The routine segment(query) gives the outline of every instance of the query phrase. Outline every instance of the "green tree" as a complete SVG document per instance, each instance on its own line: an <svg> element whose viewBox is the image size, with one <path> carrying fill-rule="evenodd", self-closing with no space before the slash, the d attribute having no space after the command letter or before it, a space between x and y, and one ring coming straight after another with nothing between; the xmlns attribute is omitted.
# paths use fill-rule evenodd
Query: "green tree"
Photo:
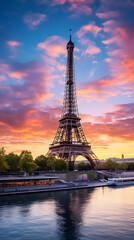
<svg viewBox="0 0 134 240"><path fill-rule="evenodd" d="M33 158L31 152L26 150L27 151L22 151L20 155L20 168L24 171L28 173L30 173L34 171L37 167L36 163L34 163Z"/></svg>
<svg viewBox="0 0 134 240"><path fill-rule="evenodd" d="M48 157L46 166L47 170L54 170L55 168L55 163L56 159L55 156L51 156L49 157Z"/></svg>
<svg viewBox="0 0 134 240"><path fill-rule="evenodd" d="M43 156L45 155L41 155L35 158L35 162L37 165L39 170L46 170L47 168L47 163L48 157Z"/></svg>
<svg viewBox="0 0 134 240"><path fill-rule="evenodd" d="M91 166L90 163L79 162L81 163L77 164L77 168L79 171L82 170L91 170Z"/></svg>
<svg viewBox="0 0 134 240"><path fill-rule="evenodd" d="M68 166L67 162L63 159L56 159L55 162L54 166L55 164L55 170L58 171L64 171L68 170Z"/></svg>
<svg viewBox="0 0 134 240"><path fill-rule="evenodd" d="M102 162L96 164L98 165L95 166L95 170L102 170L106 167L104 167L104 163L100 163Z"/></svg>
<svg viewBox="0 0 134 240"><path fill-rule="evenodd" d="M20 160L20 158L16 153L15 155L12 151L12 153L9 153L9 154L5 156L5 161L6 161L8 166L11 171L16 171L20 170L19 164Z"/></svg>
<svg viewBox="0 0 134 240"><path fill-rule="evenodd" d="M4 147L0 148L0 171L3 171L8 170L8 166L5 160L6 153L4 152L6 152L4 148L2 148Z"/></svg>
<svg viewBox="0 0 134 240"><path fill-rule="evenodd" d="M117 162L110 160L112 159L108 159L104 164L104 169L109 170L116 171L114 170L118 169L118 163L115 163Z"/></svg>
<svg viewBox="0 0 134 240"><path fill-rule="evenodd" d="M123 170L127 170L128 166L129 165L125 162L120 163L118 165L118 169Z"/></svg>

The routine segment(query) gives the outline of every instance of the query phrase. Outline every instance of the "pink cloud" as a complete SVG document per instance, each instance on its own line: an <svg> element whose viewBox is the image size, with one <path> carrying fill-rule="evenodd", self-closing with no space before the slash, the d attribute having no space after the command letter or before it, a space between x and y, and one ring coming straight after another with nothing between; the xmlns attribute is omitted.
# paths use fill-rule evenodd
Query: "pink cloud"
<svg viewBox="0 0 134 240"><path fill-rule="evenodd" d="M2 75L0 75L0 81L3 81L7 79L6 76Z"/></svg>
<svg viewBox="0 0 134 240"><path fill-rule="evenodd" d="M97 15L98 17L103 19L107 18L111 18L118 17L120 14L120 12L116 11L108 11L106 12L100 12L96 13L96 17Z"/></svg>
<svg viewBox="0 0 134 240"><path fill-rule="evenodd" d="M107 28L107 33L108 31L110 35L111 33L111 38L102 41L104 44L108 46L108 50L107 54L110 56L109 67L112 73L111 77L117 80L120 86L126 85L129 86L133 87L134 85L134 70L133 72L134 66L134 62L133 58L134 54L134 51L132 47L134 44L134 38L133 27L122 27L121 28L119 20L117 23L116 21L110 22L109 21L104 23L104 30L106 26ZM133 94L133 91L129 92L127 90L125 94L125 92L121 90L122 94L124 95L124 94L128 95L129 98L131 94ZM116 48L118 49L115 49L115 43L116 44Z"/></svg>
<svg viewBox="0 0 134 240"><path fill-rule="evenodd" d="M13 50L17 47L21 45L22 45L22 43L15 41L8 41L6 42L9 47Z"/></svg>
<svg viewBox="0 0 134 240"><path fill-rule="evenodd" d="M81 45L85 45L86 47L87 48L83 51L82 55L88 55L86 54L91 55L97 54L101 52L101 49L94 44L96 43L88 39L82 38L78 41L80 41Z"/></svg>
<svg viewBox="0 0 134 240"><path fill-rule="evenodd" d="M109 63L110 61L111 63L111 59L110 58L106 58L105 60L104 58L104 61Z"/></svg>
<svg viewBox="0 0 134 240"><path fill-rule="evenodd" d="M79 2L74 3L76 2L72 3L70 9L69 7L69 11L73 11L75 12L71 15L75 17L76 16L78 16L82 14L89 15L91 15L92 11L91 6L90 8L87 4L83 4L83 1L80 5Z"/></svg>
<svg viewBox="0 0 134 240"><path fill-rule="evenodd" d="M45 14L37 13L31 13L26 15L23 17L23 19L25 24L31 29L33 29L37 26L42 22L46 21L47 20L47 16Z"/></svg>
<svg viewBox="0 0 134 240"><path fill-rule="evenodd" d="M90 15L92 12L92 10L90 6L89 5L94 3L94 0L52 0L51 3L50 2L49 0L40 0L39 2L40 4L50 3L50 4L53 8L54 7L57 5L62 5L66 4L67 8L70 12L73 12L72 16L75 17L76 17L82 14Z"/></svg>
<svg viewBox="0 0 134 240"><path fill-rule="evenodd" d="M50 85L52 80L48 69L47 66L45 68L45 64L37 61L32 61L34 62L24 63L16 63L12 65L13 66L9 65L8 66L3 64L5 67L5 71L3 71L3 75L9 78L9 77L14 79L21 80L23 81L17 81L16 84L10 86L9 84L8 88L4 88L6 89L0 89L0 97L1 95L0 101L3 106L7 104L11 104L15 102L18 103L26 103L37 102L41 102L54 96L50 94L48 90L48 83L50 87Z"/></svg>
<svg viewBox="0 0 134 240"><path fill-rule="evenodd" d="M25 77L29 74L25 72L11 72L8 74L11 78L22 79L24 77Z"/></svg>
<svg viewBox="0 0 134 240"><path fill-rule="evenodd" d="M45 52L46 52L48 56L55 57L59 57L61 55L66 55L66 51L65 47L66 45L66 41L62 38L58 36L53 36L48 38L47 39L47 40L38 44L38 49L45 50Z"/></svg>
<svg viewBox="0 0 134 240"><path fill-rule="evenodd" d="M130 104L125 104L116 106L114 106L118 108L115 111L106 113L104 116L98 116L94 119L94 123L88 122L88 121L83 123L83 127L87 137L91 140L94 145L108 146L112 143L125 142L133 142L134 140L134 113L134 103L128 103ZM103 136L106 138L105 142L101 141L103 140ZM96 141L96 137L97 135L97 139Z"/></svg>
<svg viewBox="0 0 134 240"><path fill-rule="evenodd" d="M102 28L97 26L96 24L95 26L95 22L91 22L93 23L90 23L81 27L79 31L76 33L79 39L80 38L84 36L82 35L84 35L89 32L90 32L96 37L101 30Z"/></svg>

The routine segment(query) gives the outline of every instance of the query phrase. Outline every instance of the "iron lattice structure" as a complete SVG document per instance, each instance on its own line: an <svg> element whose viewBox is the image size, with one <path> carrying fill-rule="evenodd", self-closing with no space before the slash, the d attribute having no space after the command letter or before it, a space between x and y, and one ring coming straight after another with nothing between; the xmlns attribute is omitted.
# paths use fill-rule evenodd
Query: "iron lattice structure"
<svg viewBox="0 0 134 240"><path fill-rule="evenodd" d="M70 35L70 40L67 44L67 59L66 78L65 87L64 98L62 114L61 118L59 121L59 126L55 137L52 144L50 145L49 146L49 150L47 154L47 156L53 156L51 155L57 156L64 159L68 162L70 170L71 169L73 169L74 163L77 156L81 155L85 157L90 163L93 169L94 167L98 161L98 159L91 149L91 144L87 142L84 132L81 125L78 110L76 92L75 80L74 67L74 63L73 56L74 44L71 39L71 33Z"/></svg>

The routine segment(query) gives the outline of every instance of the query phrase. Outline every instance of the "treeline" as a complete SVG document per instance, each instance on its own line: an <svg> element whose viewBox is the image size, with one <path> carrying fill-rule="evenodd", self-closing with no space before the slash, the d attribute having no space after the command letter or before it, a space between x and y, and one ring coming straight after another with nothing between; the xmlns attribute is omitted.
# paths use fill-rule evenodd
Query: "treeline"
<svg viewBox="0 0 134 240"><path fill-rule="evenodd" d="M38 156L34 160L31 152L26 150L22 152L18 155L12 152L13 153L6 154L6 152L4 148L0 148L0 171L23 171L29 173L33 172L35 170L49 170L64 171L68 170L68 166L67 162L63 159L57 158L53 156L49 157L42 155ZM127 162L118 163L109 159L103 163L99 163L95 168L95 170L109 170L113 171L120 170L134 170L134 162L126 163ZM91 166L90 163L79 162L81 163L74 165L74 169L79 170L77 171L86 170L91 170Z"/></svg>
<svg viewBox="0 0 134 240"><path fill-rule="evenodd" d="M36 157L35 160L34 160L31 152L26 150L21 152L20 155L18 155L12 152L13 153L6 154L6 152L4 148L0 148L0 171L23 171L29 173L33 172L35 170L49 170L64 171L68 169L68 166L65 160L56 158L52 156L53 157L46 157L43 155Z"/></svg>
<svg viewBox="0 0 134 240"><path fill-rule="evenodd" d="M95 166L95 170L109 170L113 171L120 170L134 170L134 162L126 163L127 162L118 163L114 161L113 161L110 159L108 159L108 160L102 163L100 163ZM90 163L81 162L77 164L75 164L74 168L80 171L81 170L91 170L91 166Z"/></svg>
<svg viewBox="0 0 134 240"><path fill-rule="evenodd" d="M85 170L86 171L91 170L91 164L89 163L81 162L79 163L78 163L74 165L74 169L80 171L84 171Z"/></svg>
<svg viewBox="0 0 134 240"><path fill-rule="evenodd" d="M108 159L108 160L102 163L100 163L94 168L97 170L109 170L113 171L120 170L129 170L127 171L131 170L134 170L134 162L126 163L127 162L118 163L114 161L113 161L110 159Z"/></svg>

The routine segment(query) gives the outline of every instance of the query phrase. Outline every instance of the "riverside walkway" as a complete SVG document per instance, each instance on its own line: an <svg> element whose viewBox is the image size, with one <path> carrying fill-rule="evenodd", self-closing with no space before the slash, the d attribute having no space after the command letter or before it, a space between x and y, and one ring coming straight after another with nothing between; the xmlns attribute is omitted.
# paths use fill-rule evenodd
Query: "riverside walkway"
<svg viewBox="0 0 134 240"><path fill-rule="evenodd" d="M107 186L107 183L105 182L93 181L89 182L85 181L87 182L69 182L65 184L61 183L62 184L56 184L45 186L31 186L29 187L25 186L21 187L9 188L0 189L0 196L12 195L25 194L32 193L47 192L71 190L82 189L86 188L103 187Z"/></svg>

